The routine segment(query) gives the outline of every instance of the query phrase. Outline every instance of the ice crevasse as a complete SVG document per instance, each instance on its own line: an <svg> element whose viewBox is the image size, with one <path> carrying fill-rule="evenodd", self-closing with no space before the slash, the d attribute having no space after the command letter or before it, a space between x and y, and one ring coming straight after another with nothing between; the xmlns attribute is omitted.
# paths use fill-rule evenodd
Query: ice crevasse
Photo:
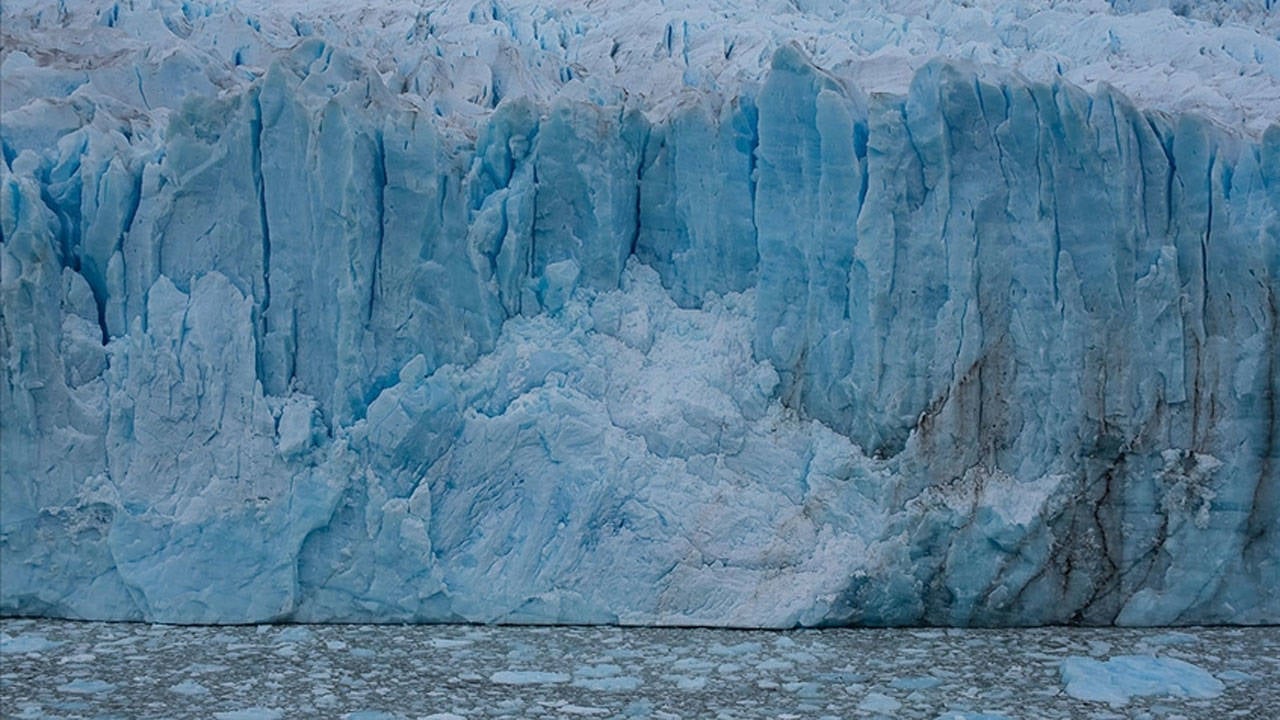
<svg viewBox="0 0 1280 720"><path fill-rule="evenodd" d="M998 51L915 61L880 76L804 39L804 22L840 24L821 8L757 36L662 18L600 46L601 21L542 5L489 3L402 18L380 30L250 12L239 4L151 3L34 9L6 4L0 212L0 613L169 622L441 621L781 626L843 624L1280 623L1280 124L1252 105L1235 125L1209 110L1153 107L1116 87L1010 67ZM601 66L639 63L639 51L677 88L662 94L599 78ZM1280 87L1280 42L1259 29L1241 67ZM1207 23L1159 12L1109 15L1111 43L1137 18L1170 31ZM888 14L875 28L910 50L913 37ZM65 39L92 24L94 53ZM369 39L395 35L399 56ZM1026 29L1038 18L990 16Z"/></svg>

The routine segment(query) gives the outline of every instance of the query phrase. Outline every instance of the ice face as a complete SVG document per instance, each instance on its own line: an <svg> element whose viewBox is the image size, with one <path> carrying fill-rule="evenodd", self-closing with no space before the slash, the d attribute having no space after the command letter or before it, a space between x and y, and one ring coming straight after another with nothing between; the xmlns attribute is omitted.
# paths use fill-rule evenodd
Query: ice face
<svg viewBox="0 0 1280 720"><path fill-rule="evenodd" d="M769 15L726 5L723 27L691 8L668 9L655 20L495 3L415 17L389 7L308 14L192 3L137 10L105 3L56 11L6 3L6 42L0 190L4 380L0 385L0 612L179 622L326 620L641 623L778 626L830 624L1255 623L1280 621L1280 131L1274 120L1280 46L1264 32L1275 16L1241 2L1221 29L1165 12L1087 16L938 6L942 19L910 32L831 8ZM1184 65L1209 95L1152 101L1167 84L1131 70L1138 61L1182 62L1183 36L1221 40L1213 62ZM1053 34L1054 18L1079 39L1111 34L1107 49ZM945 58L922 58L917 32L932 32ZM1081 88L1083 66L1112 82ZM1068 69L1045 75L1046 46Z"/></svg>

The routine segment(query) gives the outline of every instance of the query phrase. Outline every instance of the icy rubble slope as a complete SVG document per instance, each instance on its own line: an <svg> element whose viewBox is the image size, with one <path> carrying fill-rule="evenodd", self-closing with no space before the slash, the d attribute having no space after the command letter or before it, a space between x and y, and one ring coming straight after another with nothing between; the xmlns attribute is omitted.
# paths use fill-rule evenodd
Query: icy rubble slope
<svg viewBox="0 0 1280 720"><path fill-rule="evenodd" d="M1266 8L1220 28L1169 13L1085 16L1078 6L1041 10L921 4L919 16L868 18L826 7L746 19L734 5L711 31L702 8L664 9L692 26L581 9L483 4L413 16L393 7L291 13L193 4L33 7L6 3L0 213L0 336L5 364L0 391L0 610L10 613L185 622L296 620L599 622L737 625L1275 622L1280 615L1280 364L1280 130L1267 110L1276 63ZM1137 39L1174 31L1217 42L1186 68L1211 94L1141 94L1191 80L1140 78L1120 92L1138 47L1179 64L1186 44L1074 43L1069 32L1121 31L1129 22ZM1095 65L1111 82L1085 89L1057 74ZM988 36L993 18L1035 33ZM880 39L845 41L840 23ZM1023 72L964 62L964 56L999 61Z"/></svg>

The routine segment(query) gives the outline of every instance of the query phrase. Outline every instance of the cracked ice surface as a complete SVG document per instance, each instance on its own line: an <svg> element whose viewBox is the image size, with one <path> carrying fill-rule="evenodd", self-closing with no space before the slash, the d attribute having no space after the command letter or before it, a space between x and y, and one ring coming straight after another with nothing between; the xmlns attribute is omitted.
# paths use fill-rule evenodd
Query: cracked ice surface
<svg viewBox="0 0 1280 720"><path fill-rule="evenodd" d="M1280 29L1270 1L1150 9L1162 3L868 3L853 11L820 2L631 4L450 3L428 11L396 4L8 2L3 8L0 330L4 361L0 397L0 613L184 622L443 621L744 625L1277 622L1280 614Z"/></svg>
<svg viewBox="0 0 1280 720"><path fill-rule="evenodd" d="M682 718L902 718L932 720L1107 717L1264 717L1280 698L1280 632L1275 628L1190 628L1185 631L1105 629L734 631L703 629L451 626L283 626L185 627L9 620L0 625L0 712L17 719L97 716L254 718L323 716L354 720L596 717L671 720Z"/></svg>

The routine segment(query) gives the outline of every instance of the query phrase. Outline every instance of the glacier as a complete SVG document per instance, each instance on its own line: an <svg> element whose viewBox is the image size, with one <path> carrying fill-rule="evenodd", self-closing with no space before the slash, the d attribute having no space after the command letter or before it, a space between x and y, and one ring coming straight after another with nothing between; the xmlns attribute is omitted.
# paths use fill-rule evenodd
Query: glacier
<svg viewBox="0 0 1280 720"><path fill-rule="evenodd" d="M14 2L3 6L0 202L0 614L187 623L286 621L588 623L785 627L801 625L1259 624L1280 622L1280 16L1268 0L1196 9L1152 2L1049 4L670 2L660 8L493 1L420 10L387 5L196 2Z"/></svg>

